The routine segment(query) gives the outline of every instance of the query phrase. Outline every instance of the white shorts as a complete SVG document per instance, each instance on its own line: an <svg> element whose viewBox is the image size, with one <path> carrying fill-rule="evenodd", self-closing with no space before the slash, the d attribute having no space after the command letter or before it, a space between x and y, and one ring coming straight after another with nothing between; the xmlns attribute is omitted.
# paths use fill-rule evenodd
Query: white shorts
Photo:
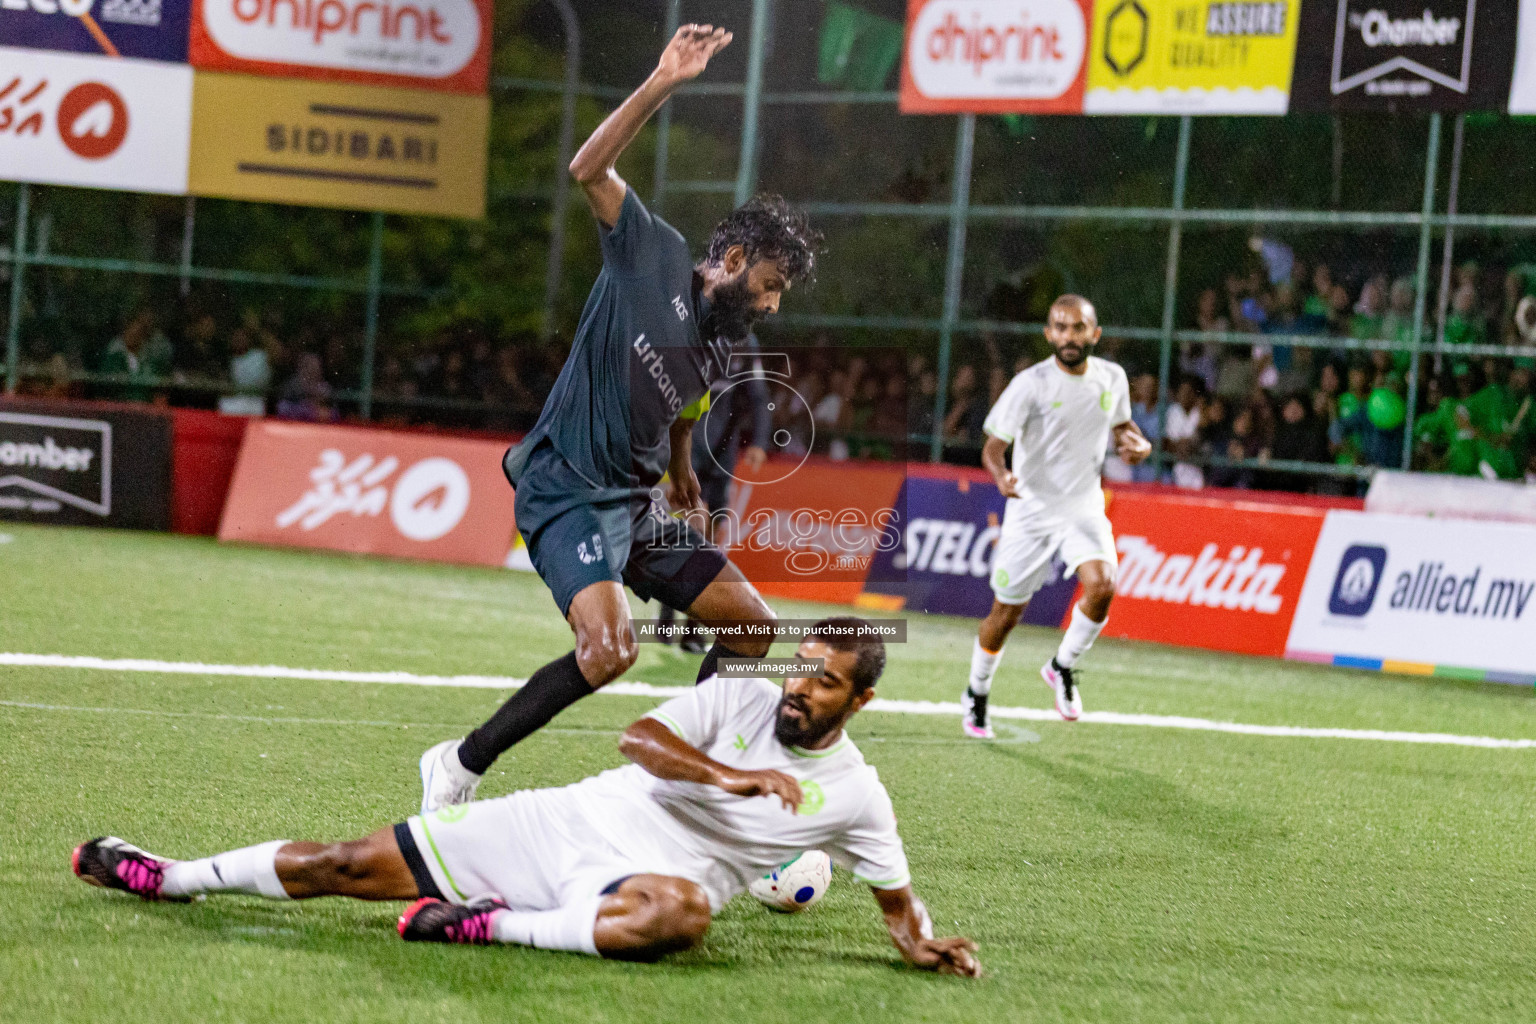
<svg viewBox="0 0 1536 1024"><path fill-rule="evenodd" d="M501 897L513 910L549 910L598 895L630 874L657 873L655 868L625 854L600 835L557 789L521 791L501 798L445 807L427 816L413 816L406 822L422 862L444 898L460 905L487 894Z"/></svg>
<svg viewBox="0 0 1536 1024"><path fill-rule="evenodd" d="M1059 557L1065 564L1064 576L1069 577L1085 562L1097 560L1116 566L1117 559L1110 521L1101 510L1087 510L1068 517L1043 517L1037 514L1014 516L1011 501L1001 528L992 563L991 587L997 600L1003 604L1018 605L1026 603L1050 578L1053 557Z"/></svg>

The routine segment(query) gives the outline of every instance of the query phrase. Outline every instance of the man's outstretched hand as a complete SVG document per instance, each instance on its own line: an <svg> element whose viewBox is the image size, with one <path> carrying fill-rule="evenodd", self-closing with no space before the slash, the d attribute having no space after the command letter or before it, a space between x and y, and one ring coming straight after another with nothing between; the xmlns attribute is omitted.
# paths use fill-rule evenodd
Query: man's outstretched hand
<svg viewBox="0 0 1536 1024"><path fill-rule="evenodd" d="M909 954L910 962L916 967L941 973L973 978L981 976L981 965L974 955L978 947L974 941L961 937L923 939L915 943Z"/></svg>
<svg viewBox="0 0 1536 1024"><path fill-rule="evenodd" d="M725 29L708 25L688 24L680 27L661 55L656 72L671 85L693 79L703 72L711 58L731 42L733 34Z"/></svg>

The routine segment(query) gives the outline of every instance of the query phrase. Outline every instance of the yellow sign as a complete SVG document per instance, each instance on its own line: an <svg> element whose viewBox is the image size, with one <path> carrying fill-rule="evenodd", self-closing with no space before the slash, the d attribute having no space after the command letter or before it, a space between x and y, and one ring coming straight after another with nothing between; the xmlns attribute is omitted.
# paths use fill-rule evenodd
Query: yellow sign
<svg viewBox="0 0 1536 1024"><path fill-rule="evenodd" d="M1084 111L1093 114L1283 114L1287 111L1301 0L1272 0L1268 2L1219 2L1207 0L1096 0Z"/></svg>
<svg viewBox="0 0 1536 1024"><path fill-rule="evenodd" d="M197 71L194 76L189 191L195 195L305 205L472 218L484 216L489 102L486 96L214 73Z"/></svg>

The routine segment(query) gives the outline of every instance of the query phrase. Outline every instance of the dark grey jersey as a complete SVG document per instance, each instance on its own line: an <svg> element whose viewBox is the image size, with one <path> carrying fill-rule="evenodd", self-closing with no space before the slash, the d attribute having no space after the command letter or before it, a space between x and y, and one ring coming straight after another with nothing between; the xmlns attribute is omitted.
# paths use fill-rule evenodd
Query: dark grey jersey
<svg viewBox="0 0 1536 1024"><path fill-rule="evenodd" d="M701 296L687 244L674 228L652 215L630 188L614 227L599 226L604 264L584 308L570 354L532 431L509 460L508 471L515 483L530 452L546 437L570 466L592 485L596 501L650 488L666 473L669 455L669 429L681 411L696 403L727 364L730 345L722 341L701 339L698 325L708 312L709 302Z"/></svg>

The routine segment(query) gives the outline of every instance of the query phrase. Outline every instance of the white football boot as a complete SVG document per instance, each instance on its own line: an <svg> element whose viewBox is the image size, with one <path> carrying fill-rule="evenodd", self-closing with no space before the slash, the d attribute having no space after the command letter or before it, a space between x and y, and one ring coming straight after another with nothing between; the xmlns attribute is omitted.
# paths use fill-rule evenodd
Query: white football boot
<svg viewBox="0 0 1536 1024"><path fill-rule="evenodd" d="M1055 708L1065 721L1077 721L1083 710L1080 692L1074 677L1074 670L1060 665L1054 657L1041 669L1041 675L1046 684L1052 688L1055 694Z"/></svg>
<svg viewBox="0 0 1536 1024"><path fill-rule="evenodd" d="M428 749L421 757L419 765L423 789L421 814L430 814L446 806L464 804L472 801L482 776L469 771L460 764L456 752L462 740L446 740Z"/></svg>

